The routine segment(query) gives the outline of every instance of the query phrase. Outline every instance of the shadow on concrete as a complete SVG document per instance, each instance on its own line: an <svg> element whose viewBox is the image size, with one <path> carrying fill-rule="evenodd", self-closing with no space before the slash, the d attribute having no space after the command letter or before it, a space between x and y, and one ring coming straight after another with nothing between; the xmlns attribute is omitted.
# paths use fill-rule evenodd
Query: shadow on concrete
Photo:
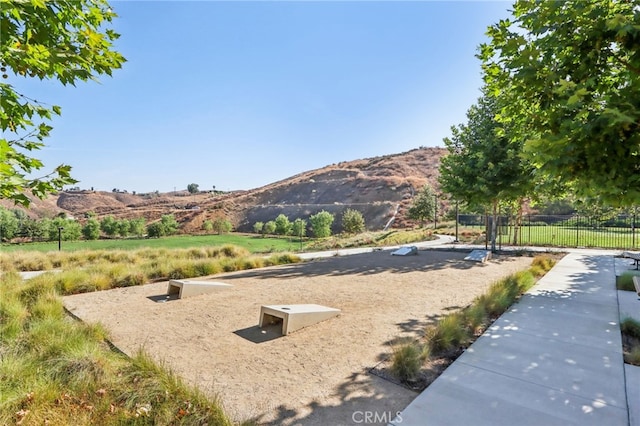
<svg viewBox="0 0 640 426"><path fill-rule="evenodd" d="M407 403L415 397L416 393L365 372L356 372L347 377L337 388L326 405L313 401L302 407L294 408L286 404L279 405L268 415L260 415L249 420L255 424L273 426L302 425L349 425L366 424L385 425L392 420Z"/></svg>
<svg viewBox="0 0 640 426"><path fill-rule="evenodd" d="M422 425L426 415L432 423L492 425L499 424L517 424L529 415L536 413L539 424L565 424L569 418L573 424L594 425L605 424L628 425L624 372L618 316L614 263L605 256L582 255L565 258L491 326L439 379L416 398L416 402L403 411L403 424ZM459 410L463 404L468 410Z"/></svg>

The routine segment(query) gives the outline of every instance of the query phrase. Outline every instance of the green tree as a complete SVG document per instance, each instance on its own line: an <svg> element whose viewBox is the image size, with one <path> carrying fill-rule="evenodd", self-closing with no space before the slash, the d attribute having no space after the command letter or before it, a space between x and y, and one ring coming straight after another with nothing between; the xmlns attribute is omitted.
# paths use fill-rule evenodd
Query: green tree
<svg viewBox="0 0 640 426"><path fill-rule="evenodd" d="M538 208L541 214L546 215L570 215L576 211L574 204L570 199L566 198L561 198L563 199L547 200L543 201Z"/></svg>
<svg viewBox="0 0 640 426"><path fill-rule="evenodd" d="M253 228L254 232L258 234L263 234L264 237L263 231L264 227L264 223L260 221L254 223Z"/></svg>
<svg viewBox="0 0 640 426"><path fill-rule="evenodd" d="M292 235L298 236L301 239L306 236L306 233L307 223L304 219L298 218L293 221L292 226Z"/></svg>
<svg viewBox="0 0 640 426"><path fill-rule="evenodd" d="M85 240L97 240L100 236L100 224L98 220L94 218L89 218L85 224L82 228L82 235Z"/></svg>
<svg viewBox="0 0 640 426"><path fill-rule="evenodd" d="M144 218L138 218L134 219L130 219L130 234L133 235L140 237L144 235L145 232L146 222Z"/></svg>
<svg viewBox="0 0 640 426"><path fill-rule="evenodd" d="M452 195L454 199L467 203L471 208L488 207L492 213L492 217L490 234L492 250L496 250L497 224L498 211L500 203L512 203L519 200L521 205L521 201L535 189L534 167L521 157L522 144L505 136L503 127L495 119L498 109L497 99L484 95L467 112L468 123L452 127L452 137L443 139L449 154L441 159L439 180L442 190Z"/></svg>
<svg viewBox="0 0 640 426"><path fill-rule="evenodd" d="M11 211L5 208L0 206L0 241L5 241L9 240L13 238L19 227L19 221L15 214Z"/></svg>
<svg viewBox="0 0 640 426"><path fill-rule="evenodd" d="M213 230L219 234L227 233L231 231L233 227L232 223L227 219L222 217L217 217L213 222Z"/></svg>
<svg viewBox="0 0 640 426"><path fill-rule="evenodd" d="M619 215L625 213L624 209L620 208L615 208L605 204L600 203L599 199L590 200L588 199L576 201L575 205L577 214L588 218L592 222L596 221L602 223L614 219Z"/></svg>
<svg viewBox="0 0 640 426"><path fill-rule="evenodd" d="M285 235L285 236L290 234L292 229L292 225L288 217L284 214L280 214L276 217L275 222L276 226L275 233L279 235Z"/></svg>
<svg viewBox="0 0 640 426"><path fill-rule="evenodd" d="M168 214L166 215L162 215L160 220L152 223L147 226L147 233L149 237L157 238L165 236L172 235L176 233L179 226L173 214Z"/></svg>
<svg viewBox="0 0 640 426"><path fill-rule="evenodd" d="M63 241L74 241L79 240L82 235L82 226L76 221L72 219L66 219L61 217L57 217L48 223L47 236L48 241L58 241L59 231ZM62 228L61 232L58 228Z"/></svg>
<svg viewBox="0 0 640 426"><path fill-rule="evenodd" d="M118 222L112 215L108 215L103 218L100 222L100 227L101 231L105 233L109 237L113 237L117 234L118 230Z"/></svg>
<svg viewBox="0 0 640 426"><path fill-rule="evenodd" d="M130 225L130 221L126 219L122 219L117 221L116 225L117 233L120 237L126 237L129 235L131 227Z"/></svg>
<svg viewBox="0 0 640 426"><path fill-rule="evenodd" d="M159 222L154 222L147 225L147 233L148 237L153 238L159 238L165 235L165 232L163 227L161 223Z"/></svg>
<svg viewBox="0 0 640 426"><path fill-rule="evenodd" d="M213 231L214 228L213 223L211 220L205 220L202 225L202 229L207 232L209 232Z"/></svg>
<svg viewBox="0 0 640 426"><path fill-rule="evenodd" d="M39 220L34 220L29 223L29 236L37 241L42 241L47 240L48 236L49 229L52 220L48 218L44 218Z"/></svg>
<svg viewBox="0 0 640 426"><path fill-rule="evenodd" d="M513 140L526 140L524 152L545 175L570 182L580 198L597 197L614 206L627 206L640 203L640 12L640 0L614 1L597 0L539 1L517 0L513 6L512 19L501 21L488 29L490 42L481 46L480 51L486 81L492 94L500 98L501 110L496 119L510 126L513 131L509 136Z"/></svg>
<svg viewBox="0 0 640 426"><path fill-rule="evenodd" d="M276 229L276 225L275 221L267 221L264 225L263 229L263 233L266 234L271 235L275 234Z"/></svg>
<svg viewBox="0 0 640 426"><path fill-rule="evenodd" d="M125 60L122 55L112 50L112 42L120 36L108 27L116 15L105 0L64 0L56 1L29 0L25 1L3 1L0 8L0 62L4 79L8 79L10 70L13 78L32 77L57 80L65 85L95 79L100 75L111 75L113 69L120 68ZM52 128L47 122L55 115L61 115L61 108L36 101L16 91L13 85L2 81L0 85L1 108L0 113L0 197L28 206L30 202L26 192L42 198L48 194L62 189L64 185L77 182L70 175L70 165L60 165L42 176L31 177L45 167L42 161L30 155L44 146L43 139L48 136Z"/></svg>
<svg viewBox="0 0 640 426"><path fill-rule="evenodd" d="M310 221L313 234L316 238L322 238L331 236L332 232L331 227L334 221L334 215L324 210L323 210L309 217L309 221Z"/></svg>
<svg viewBox="0 0 640 426"><path fill-rule="evenodd" d="M343 212L342 217L342 227L345 233L356 234L363 232L365 229L365 221L363 215L360 211L354 209L348 208Z"/></svg>
<svg viewBox="0 0 640 426"><path fill-rule="evenodd" d="M164 229L164 235L172 235L176 233L179 227L179 225L175 218L173 214L161 215L161 223Z"/></svg>
<svg viewBox="0 0 640 426"><path fill-rule="evenodd" d="M187 189L190 194L197 194L199 191L199 185L195 183L192 183L187 186Z"/></svg>
<svg viewBox="0 0 640 426"><path fill-rule="evenodd" d="M435 218L435 199L436 195L431 185L425 184L417 194L407 212L407 215L410 219L419 221L423 227L425 225L427 220Z"/></svg>

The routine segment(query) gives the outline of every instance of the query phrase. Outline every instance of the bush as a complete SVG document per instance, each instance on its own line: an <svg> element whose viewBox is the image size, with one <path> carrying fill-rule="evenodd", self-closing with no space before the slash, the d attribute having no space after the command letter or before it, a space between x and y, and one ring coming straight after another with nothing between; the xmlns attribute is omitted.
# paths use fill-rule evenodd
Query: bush
<svg viewBox="0 0 640 426"><path fill-rule="evenodd" d="M640 346L639 346L632 348L630 352L627 354L625 354L624 359L626 363L637 366L640 366Z"/></svg>
<svg viewBox="0 0 640 426"><path fill-rule="evenodd" d="M342 219L342 225L344 232L351 234L357 234L363 232L365 229L365 221L363 216L361 212L354 209L348 208L343 212Z"/></svg>
<svg viewBox="0 0 640 426"><path fill-rule="evenodd" d="M640 321L634 319L627 316L621 323L621 332L633 338L640 339Z"/></svg>
<svg viewBox="0 0 640 426"><path fill-rule="evenodd" d="M618 290L631 291L636 292L633 282L633 276L640 276L640 271L626 271L616 278L616 286Z"/></svg>
<svg viewBox="0 0 640 426"><path fill-rule="evenodd" d="M420 349L416 343L408 343L393 349L391 370L393 374L405 383L413 381L417 378L419 372L423 361L421 347Z"/></svg>
<svg viewBox="0 0 640 426"><path fill-rule="evenodd" d="M113 284L114 287L127 287L132 286L141 285L147 282L148 280L145 274L141 272L131 272L121 277L116 281Z"/></svg>
<svg viewBox="0 0 640 426"><path fill-rule="evenodd" d="M552 257L545 255L539 255L534 257L532 261L532 266L534 267L538 266L539 267L546 272L553 268L556 262Z"/></svg>
<svg viewBox="0 0 640 426"><path fill-rule="evenodd" d="M504 313L515 300L519 293L517 283L513 277L508 277L492 285L487 293L481 296L477 299L477 303L483 305L487 313L491 317L496 317Z"/></svg>
<svg viewBox="0 0 640 426"><path fill-rule="evenodd" d="M474 304L463 311L464 325L470 332L473 335L475 335L482 332L487 324L489 319L484 304Z"/></svg>
<svg viewBox="0 0 640 426"><path fill-rule="evenodd" d="M62 302L53 289L60 275L46 274L25 282L16 274L5 274L2 278L2 296L0 300L0 339L2 350L0 361L1 390L3 399L0 411L0 424L57 424L91 425L152 424L233 425L215 398L209 398L199 390L190 388L170 371L154 363L149 356L139 354L130 358L109 349L105 342L108 335L103 327L72 320L64 313ZM153 404L153 408L142 417L138 409L141 404ZM61 280L64 285L75 282L75 276Z"/></svg>
<svg viewBox="0 0 640 426"><path fill-rule="evenodd" d="M462 345L467 343L470 339L470 334L465 324L464 316L460 313L454 313L446 316L437 322L436 326L427 330L427 337L430 350L434 353L444 353L459 349Z"/></svg>
<svg viewBox="0 0 640 426"><path fill-rule="evenodd" d="M524 293L530 289L536 282L536 278L530 268L529 270L517 272L515 275L515 277L519 293Z"/></svg>

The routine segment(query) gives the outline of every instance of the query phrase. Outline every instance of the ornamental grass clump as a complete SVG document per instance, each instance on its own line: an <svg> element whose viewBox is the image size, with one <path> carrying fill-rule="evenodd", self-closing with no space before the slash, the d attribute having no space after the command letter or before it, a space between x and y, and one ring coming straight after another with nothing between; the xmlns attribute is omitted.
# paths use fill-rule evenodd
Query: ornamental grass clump
<svg viewBox="0 0 640 426"><path fill-rule="evenodd" d="M633 281L633 276L640 276L640 271L626 271L616 278L616 289L626 291L631 291L636 292L635 287Z"/></svg>
<svg viewBox="0 0 640 426"><path fill-rule="evenodd" d="M154 421L142 422L146 424L168 424L216 425L224 426L233 424L225 414L217 397L209 397L196 388L188 388L182 379L164 364L157 364L146 354L140 351L132 357L129 365L121 371L123 380L128 383L134 383L135 387L127 388L115 395L119 403L126 409L125 413L134 413L134 418L146 417ZM128 420L130 423L133 419L129 416L122 416L121 421Z"/></svg>
<svg viewBox="0 0 640 426"><path fill-rule="evenodd" d="M621 329L622 333L636 339L640 339L640 321L634 319L627 316L621 323Z"/></svg>
<svg viewBox="0 0 640 426"><path fill-rule="evenodd" d="M426 333L431 353L446 353L458 350L470 340L471 334L465 323L466 323L464 315L460 312L456 312L448 315L438 321L436 325L427 329Z"/></svg>
<svg viewBox="0 0 640 426"><path fill-rule="evenodd" d="M67 295L97 291L97 286L91 282L91 275L89 271L84 269L68 269L54 275L53 278L56 284L56 288L60 294Z"/></svg>
<svg viewBox="0 0 640 426"><path fill-rule="evenodd" d="M506 311L516 299L519 294L517 281L514 274L499 281L491 286L486 294L478 298L477 302L483 305L487 313L491 317L497 317Z"/></svg>
<svg viewBox="0 0 640 426"><path fill-rule="evenodd" d="M486 310L484 304L473 304L467 308L462 311L463 321L464 326L468 329L469 333L473 336L480 334L485 328L488 323L489 318Z"/></svg>
<svg viewBox="0 0 640 426"><path fill-rule="evenodd" d="M545 256L536 256L529 269L512 274L492 284L486 293L476 298L470 306L458 312L452 313L440 319L436 324L427 327L424 334L425 347L430 352L424 359L431 355L448 357L464 349L478 336L485 331L489 324L508 309L520 296L534 285L537 278L545 273L554 266L555 260ZM398 360L400 368L403 364ZM634 328L633 324L627 327ZM409 349L402 349L409 352Z"/></svg>
<svg viewBox="0 0 640 426"><path fill-rule="evenodd" d="M168 250L164 248L160 249L75 251L71 252L52 252L45 254L39 252L21 253L15 258L15 266L6 262L8 257L0 257L3 265L7 265L4 272L23 270L46 270L62 266L62 272L55 274L46 274L51 278L36 278L42 282L51 279L61 296L144 284L151 281L192 278L212 275L224 272L229 272L299 262L300 258L295 255L286 253L274 255L268 258L252 255L244 248L231 245L218 247Z"/></svg>
<svg viewBox="0 0 640 426"><path fill-rule="evenodd" d="M544 275L555 265L556 261L554 258L548 255L538 255L533 258L529 271L536 279Z"/></svg>
<svg viewBox="0 0 640 426"><path fill-rule="evenodd" d="M201 391L188 387L172 373L155 363L146 355L141 353L132 358L111 349L106 340L108 334L102 326L86 324L72 319L66 314L57 290L56 274L47 274L25 281L16 273L5 273L2 277L2 296L0 300L0 393L2 400L0 407L0 424L107 425L138 424L161 425L180 424L203 425L232 425L216 398L209 399Z"/></svg>
<svg viewBox="0 0 640 426"><path fill-rule="evenodd" d="M404 383L409 383L415 381L417 378L425 357L422 349L416 342L410 342L394 348L391 360L391 371L398 379Z"/></svg>
<svg viewBox="0 0 640 426"><path fill-rule="evenodd" d="M53 259L45 253L39 252L29 252L19 256L4 256L0 257L1 261L0 266L3 271L9 271L13 270L20 271L39 271L52 269L54 265Z"/></svg>
<svg viewBox="0 0 640 426"><path fill-rule="evenodd" d="M300 257L294 254L290 253L284 253L280 254L275 254L265 259L264 260L264 266L275 266L285 264L297 263L301 261Z"/></svg>
<svg viewBox="0 0 640 426"><path fill-rule="evenodd" d="M632 347L632 348L629 353L625 354L624 357L626 363L631 365L640 366L640 345L639 345Z"/></svg>
<svg viewBox="0 0 640 426"><path fill-rule="evenodd" d="M640 366L640 321L633 318L627 317L621 323L621 331L623 340L624 352L624 359L626 363L633 365Z"/></svg>

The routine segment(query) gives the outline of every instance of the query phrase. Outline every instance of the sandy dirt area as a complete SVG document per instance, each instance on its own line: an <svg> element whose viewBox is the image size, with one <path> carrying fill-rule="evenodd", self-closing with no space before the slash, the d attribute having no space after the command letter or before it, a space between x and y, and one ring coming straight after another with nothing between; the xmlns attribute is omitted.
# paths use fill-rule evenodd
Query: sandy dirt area
<svg viewBox="0 0 640 426"><path fill-rule="evenodd" d="M101 322L110 331L112 342L125 353L132 354L140 347L205 392L219 396L227 412L236 420L254 419L259 424L288 425L338 425L361 424L367 412L374 413L383 424L408 405L417 394L368 372L392 352L392 346L400 340L419 336L426 326L444 314L464 307L500 278L531 265L530 257L495 257L484 264L464 260L467 252L420 250L416 256L393 256L387 251L319 259L297 264L224 274L201 278L233 285L232 289L181 299L167 296L167 282L64 297L64 305L75 315L86 322ZM258 325L261 304L321 304L342 310L338 316L282 337L274 328L260 329Z"/></svg>

